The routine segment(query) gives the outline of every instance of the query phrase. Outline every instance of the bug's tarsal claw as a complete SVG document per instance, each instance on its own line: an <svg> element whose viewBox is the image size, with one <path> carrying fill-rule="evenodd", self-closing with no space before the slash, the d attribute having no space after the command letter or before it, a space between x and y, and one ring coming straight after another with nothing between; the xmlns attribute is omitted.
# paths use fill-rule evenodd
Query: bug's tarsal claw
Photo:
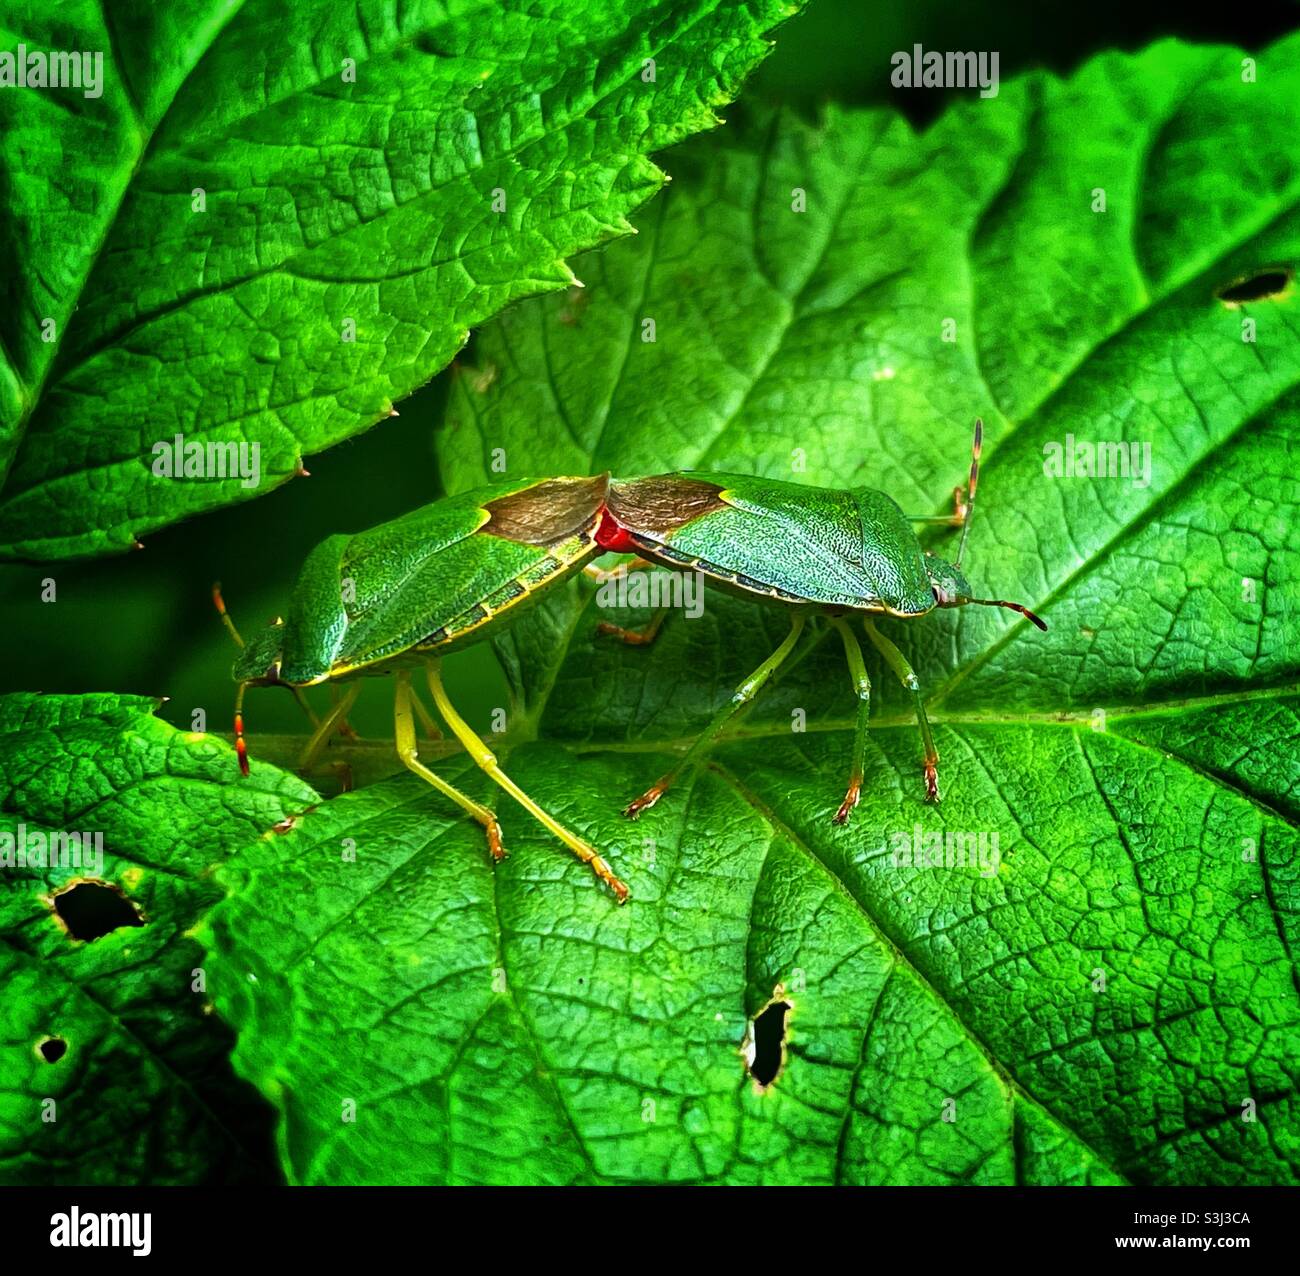
<svg viewBox="0 0 1300 1276"><path fill-rule="evenodd" d="M832 818L832 822L837 825L844 825L860 801L860 783L855 781L850 786L842 803Z"/></svg>
<svg viewBox="0 0 1300 1276"><path fill-rule="evenodd" d="M485 825L485 829L489 852L494 863L499 863L507 857L507 852L503 844L500 825L494 820Z"/></svg>
<svg viewBox="0 0 1300 1276"><path fill-rule="evenodd" d="M354 776L351 765L346 761L341 759L332 761L326 765L333 771L337 777L340 788L340 793L352 792L355 788Z"/></svg>
<svg viewBox="0 0 1300 1276"><path fill-rule="evenodd" d="M653 806L668 788L667 777L663 777L642 795L634 800L624 809L623 813L627 818L635 820L645 810Z"/></svg>
<svg viewBox="0 0 1300 1276"><path fill-rule="evenodd" d="M938 788L936 760L927 760L924 764L924 773L926 789L926 801L938 803L941 799Z"/></svg>
<svg viewBox="0 0 1300 1276"><path fill-rule="evenodd" d="M600 856L596 856L589 864L598 877L608 886L620 905L626 903L631 894L626 884L614 874L606 862Z"/></svg>

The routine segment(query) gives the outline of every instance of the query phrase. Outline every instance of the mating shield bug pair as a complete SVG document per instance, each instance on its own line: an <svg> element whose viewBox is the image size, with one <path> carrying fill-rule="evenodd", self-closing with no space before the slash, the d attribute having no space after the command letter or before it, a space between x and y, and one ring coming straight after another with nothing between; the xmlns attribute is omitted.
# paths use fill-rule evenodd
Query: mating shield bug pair
<svg viewBox="0 0 1300 1276"><path fill-rule="evenodd" d="M832 490L749 476L685 472L631 480L597 477L520 480L447 497L366 532L331 536L308 555L284 618L242 644L216 589L217 605L242 650L232 672L238 686L234 733L241 769L248 774L241 708L247 686L286 685L295 691L322 683L349 684L310 736L299 764L310 769L334 732L343 728L364 676L393 675L395 740L401 762L483 824L494 860L505 855L496 814L432 772L418 757L414 717L433 723L412 684L412 672L423 668L436 709L477 765L591 868L623 903L629 891L594 847L556 821L505 774L494 754L452 707L441 678L441 657L490 635L577 571L604 578L590 560L607 551L637 555L635 566L698 570L708 584L788 610L791 630L773 653L743 681L676 765L625 809L632 819L654 804L684 770L696 763L734 715L754 698L792 652L811 614L825 617L841 637L858 702L849 785L833 821L843 824L860 800L871 691L862 651L848 620L856 613L888 666L913 695L923 744L926 798L938 800L937 760L919 681L902 652L874 626L877 615L911 620L939 608L981 605L1011 608L1046 630L1045 623L1018 602L975 598L960 568L977 487L983 423L976 421L968 486L955 489L955 511L948 516L909 516L884 492L868 488ZM914 523L942 523L962 528L957 558L952 564L921 550ZM634 643L652 642L665 613L637 632L602 623L601 631Z"/></svg>

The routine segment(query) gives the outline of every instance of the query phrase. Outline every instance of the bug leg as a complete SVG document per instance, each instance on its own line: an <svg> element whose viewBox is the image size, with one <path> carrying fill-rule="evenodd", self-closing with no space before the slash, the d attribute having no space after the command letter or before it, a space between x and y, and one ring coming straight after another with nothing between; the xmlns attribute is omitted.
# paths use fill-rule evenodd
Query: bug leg
<svg viewBox="0 0 1300 1276"><path fill-rule="evenodd" d="M442 683L438 661L433 661L427 667L427 678L437 709L476 764L579 858L590 867L597 877L608 886L620 904L627 901L629 888L616 876L606 862L593 847L559 823L525 793L501 768L494 754L461 717L450 703Z"/></svg>
<svg viewBox="0 0 1300 1276"><path fill-rule="evenodd" d="M625 808L624 815L635 820L642 811L654 805L673 783L681 772L696 762L731 718L754 698L792 651L805 624L804 613L794 612L789 634L769 657L737 688L728 702L720 709L683 757L649 789Z"/></svg>
<svg viewBox="0 0 1300 1276"><path fill-rule="evenodd" d="M967 485L953 488L954 512L950 515L929 516L907 516L908 521L961 527L962 534L955 563L960 565L969 531L972 512L977 489L982 442L983 426L982 419L976 419L972 447L972 456Z"/></svg>
<svg viewBox="0 0 1300 1276"><path fill-rule="evenodd" d="M292 686L290 689L297 703L309 720L315 729L319 726L320 720L307 700L300 687Z"/></svg>
<svg viewBox="0 0 1300 1276"><path fill-rule="evenodd" d="M833 818L835 824L843 825L859 802L864 770L871 688L860 646L848 623L840 617L830 617L830 622L840 634L858 700L851 774L845 798Z"/></svg>
<svg viewBox="0 0 1300 1276"><path fill-rule="evenodd" d="M969 514L970 506L967 488L960 485L953 488L953 513L945 515L907 515L907 520L913 522L958 527L964 526Z"/></svg>
<svg viewBox="0 0 1300 1276"><path fill-rule="evenodd" d="M655 565L642 557L635 557L631 561L619 564L615 567L610 569L603 569L591 564L583 568L583 575L597 584L602 585L616 579L627 572L651 568Z"/></svg>
<svg viewBox="0 0 1300 1276"><path fill-rule="evenodd" d="M349 741L358 739L358 734L348 721L345 712L338 724L338 734ZM338 703L340 694L338 684L331 681L330 686L332 705Z"/></svg>
<svg viewBox="0 0 1300 1276"><path fill-rule="evenodd" d="M419 718L427 737L432 741L441 741L443 737L442 733L436 722L412 687L411 692L411 700L416 714Z"/></svg>
<svg viewBox="0 0 1300 1276"><path fill-rule="evenodd" d="M344 718L361 691L361 683L354 683L339 697L335 691L335 700L329 712L317 724L315 730L302 751L298 763L299 772L308 772L314 767L339 722ZM345 761L336 764L344 791L349 791L352 786L351 771Z"/></svg>
<svg viewBox="0 0 1300 1276"><path fill-rule="evenodd" d="M961 526L965 517L964 488L958 487L953 489L954 495L955 513L948 515L910 515L906 516L909 522L932 524L954 527Z"/></svg>
<svg viewBox="0 0 1300 1276"><path fill-rule="evenodd" d="M491 856L498 863L506 854L502 841L500 826L492 811L462 793L419 761L412 708L413 697L409 670L401 670L395 676L395 736L398 755L404 765L466 811L484 827Z"/></svg>
<svg viewBox="0 0 1300 1276"><path fill-rule="evenodd" d="M904 686L913 693L918 723L924 745L924 772L926 788L926 800L938 802L937 766L938 758L925 710L924 699L916 674L900 650L887 638L878 631L870 619L865 619L865 628L868 636Z"/></svg>
<svg viewBox="0 0 1300 1276"><path fill-rule="evenodd" d="M647 645L652 644L669 613L669 607L663 607L657 610L653 618L646 626L639 630L624 628L609 622L601 621L597 627L597 633L615 637L628 645Z"/></svg>

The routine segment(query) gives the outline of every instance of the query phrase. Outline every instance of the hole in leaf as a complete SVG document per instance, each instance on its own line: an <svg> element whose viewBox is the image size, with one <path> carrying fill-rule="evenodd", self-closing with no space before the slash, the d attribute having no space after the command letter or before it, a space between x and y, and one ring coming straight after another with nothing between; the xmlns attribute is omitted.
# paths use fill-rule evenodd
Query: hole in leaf
<svg viewBox="0 0 1300 1276"><path fill-rule="evenodd" d="M60 1037L45 1037L37 1046L38 1052L47 1063L57 1063L67 1052L67 1042Z"/></svg>
<svg viewBox="0 0 1300 1276"><path fill-rule="evenodd" d="M141 927L145 924L139 910L115 887L105 882L80 880L55 895L52 900L54 911L72 937L79 940L92 941L123 927Z"/></svg>
<svg viewBox="0 0 1300 1276"><path fill-rule="evenodd" d="M759 1087L766 1088L774 1082L782 1069L785 1057L785 1032L787 1015L792 1008L788 1001L773 999L753 1020L746 1035L745 1054L748 1070Z"/></svg>
<svg viewBox="0 0 1300 1276"><path fill-rule="evenodd" d="M1294 275L1293 267L1271 267L1241 277L1220 288L1216 293L1217 298L1228 308L1234 308L1244 303L1276 298L1287 292Z"/></svg>

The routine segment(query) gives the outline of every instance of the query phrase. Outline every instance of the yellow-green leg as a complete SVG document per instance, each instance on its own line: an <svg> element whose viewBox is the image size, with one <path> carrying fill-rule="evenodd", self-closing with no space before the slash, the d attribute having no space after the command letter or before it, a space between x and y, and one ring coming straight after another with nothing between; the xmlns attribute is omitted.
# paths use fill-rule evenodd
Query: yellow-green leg
<svg viewBox="0 0 1300 1276"><path fill-rule="evenodd" d="M450 702L441 680L439 662L433 661L427 667L428 683L438 711L477 765L589 867L613 892L619 903L625 902L629 895L628 887L616 876L606 862L593 847L559 823L521 789L501 768L495 756L460 716Z"/></svg>
<svg viewBox="0 0 1300 1276"><path fill-rule="evenodd" d="M830 622L840 634L858 700L855 728L854 746L850 779L845 798L833 818L835 824L843 825L859 802L864 772L871 688L860 646L848 623L840 617L830 617Z"/></svg>
<svg viewBox="0 0 1300 1276"><path fill-rule="evenodd" d="M398 755L404 765L466 811L484 827L491 856L497 863L505 857L500 827L494 813L458 790L419 761L412 705L414 700L408 669L395 674L395 738Z"/></svg>
<svg viewBox="0 0 1300 1276"><path fill-rule="evenodd" d="M411 691L411 702L415 712L418 717L427 737L432 741L438 742L443 739L442 732L412 686Z"/></svg>
<svg viewBox="0 0 1300 1276"><path fill-rule="evenodd" d="M729 701L720 709L683 757L649 789L625 808L624 815L634 819L644 810L654 805L675 781L681 772L695 763L732 717L753 699L791 653L805 624L803 612L793 612L790 632L773 653L747 678L736 689Z"/></svg>
<svg viewBox="0 0 1300 1276"><path fill-rule="evenodd" d="M347 740L354 740L358 738L358 734L348 721L345 712L338 724L338 734ZM339 684L335 682L329 683L331 695L331 705L337 705L340 698ZM360 684L352 684L359 688ZM352 700L356 698L354 693Z"/></svg>
<svg viewBox="0 0 1300 1276"><path fill-rule="evenodd" d="M308 772L317 765L321 753L341 721L345 720L347 713L360 693L361 683L353 683L340 695L336 695L330 710L323 719L316 720L315 730L307 742L298 760L299 772ZM346 792L352 789L352 775L350 765L342 759L330 764L338 773L342 789Z"/></svg>
<svg viewBox="0 0 1300 1276"><path fill-rule="evenodd" d="M923 697L918 678L909 663L898 648L877 630L870 618L864 621L868 636L906 688L913 693L917 718L923 741L924 751L924 770L927 800L938 802L937 768L938 758L925 710Z"/></svg>
<svg viewBox="0 0 1300 1276"><path fill-rule="evenodd" d="M299 687L293 686L290 689L298 705L311 722L314 729L318 727L320 721L318 717L311 707L302 691Z"/></svg>

